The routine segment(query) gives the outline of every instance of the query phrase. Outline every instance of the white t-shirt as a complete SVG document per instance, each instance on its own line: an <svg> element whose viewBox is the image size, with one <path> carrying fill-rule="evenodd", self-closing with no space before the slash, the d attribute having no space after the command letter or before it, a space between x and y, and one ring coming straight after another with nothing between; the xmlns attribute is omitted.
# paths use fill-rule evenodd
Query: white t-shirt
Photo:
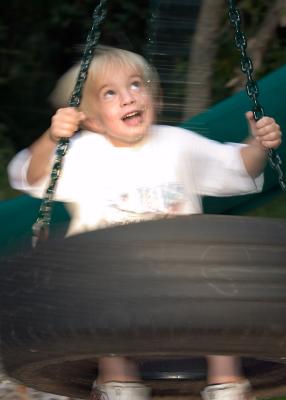
<svg viewBox="0 0 286 400"><path fill-rule="evenodd" d="M150 135L144 144L138 147L114 147L107 138L102 135L84 130L71 140L69 150L64 159L62 174L57 184L55 199L71 203L70 211L72 218L68 235L103 227L177 215L184 215L202 212L201 197L205 195L220 196L227 196L254 193L262 190L263 176L253 179L248 175L240 155L241 144L222 144L181 128L155 125L151 130ZM8 170L11 186L37 197L42 197L49 182L49 176L32 186L27 183L26 175L31 156L29 150L25 149L16 155L9 165Z"/></svg>

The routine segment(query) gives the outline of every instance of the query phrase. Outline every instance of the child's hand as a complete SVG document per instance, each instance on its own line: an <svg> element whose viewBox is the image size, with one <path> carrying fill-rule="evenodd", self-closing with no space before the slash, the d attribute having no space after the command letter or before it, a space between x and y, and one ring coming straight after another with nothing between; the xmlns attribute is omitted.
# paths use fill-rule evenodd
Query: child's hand
<svg viewBox="0 0 286 400"><path fill-rule="evenodd" d="M48 132L49 136L51 140L57 142L61 138L68 138L72 136L79 128L80 123L86 119L84 112L79 112L76 108L70 107L65 108L59 108L52 118L51 126Z"/></svg>
<svg viewBox="0 0 286 400"><path fill-rule="evenodd" d="M278 148L282 141L282 133L279 126L273 118L265 116L260 119L260 120L256 122L253 115L253 112L250 111L246 113L246 117L248 121L251 133L253 136L261 146L262 148L266 149L270 149L270 148L274 149Z"/></svg>

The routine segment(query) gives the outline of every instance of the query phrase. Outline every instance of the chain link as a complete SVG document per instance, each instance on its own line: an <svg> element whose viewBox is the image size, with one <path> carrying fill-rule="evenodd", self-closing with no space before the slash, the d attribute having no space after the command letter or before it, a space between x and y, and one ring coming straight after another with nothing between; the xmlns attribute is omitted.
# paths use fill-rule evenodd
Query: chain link
<svg viewBox="0 0 286 400"><path fill-rule="evenodd" d="M231 25L235 28L235 44L236 48L240 51L241 55L240 65L242 72L247 76L246 90L247 94L253 102L253 106L252 110L256 121L260 119L265 115L264 110L258 100L259 92L259 88L257 83L253 77L253 65L252 61L248 55L246 50L247 48L247 40L246 35L242 32L241 25L241 16L239 11L235 4L235 0L228 0L228 6L229 10L228 12ZM276 172L278 176L278 180L281 187L283 191L286 191L286 181L285 176L282 170L282 161L280 157L275 150L271 149L268 152L268 156L269 162L271 166Z"/></svg>
<svg viewBox="0 0 286 400"><path fill-rule="evenodd" d="M61 173L63 161L64 157L68 150L69 144L69 138L61 138L57 145L55 160L53 165L49 184L39 210L37 219L32 228L32 246L35 247L39 240L45 240L49 234L49 227L51 219L53 200L55 188ZM94 51L97 45L101 33L99 29L104 20L108 10L106 8L108 0L101 0L94 10L92 18L93 20L92 26L88 34L83 54L78 77L69 102L69 107L79 107L81 100L83 87L87 76L89 67L93 57Z"/></svg>

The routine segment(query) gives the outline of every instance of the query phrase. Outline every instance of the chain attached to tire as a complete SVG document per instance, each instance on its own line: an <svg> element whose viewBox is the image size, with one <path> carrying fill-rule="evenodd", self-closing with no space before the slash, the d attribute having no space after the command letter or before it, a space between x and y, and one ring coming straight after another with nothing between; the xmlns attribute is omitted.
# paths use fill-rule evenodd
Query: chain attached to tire
<svg viewBox="0 0 286 400"><path fill-rule="evenodd" d="M39 210L37 219L32 228L32 246L35 247L39 240L46 240L49 234L49 227L51 219L53 200L55 188L60 175L61 174L63 159L68 150L69 142L69 138L61 138L57 145L55 160L53 165L49 184ZM93 19L92 26L88 34L83 54L78 77L69 102L69 107L79 107L81 100L83 87L87 77L89 67L93 57L94 51L98 43L100 35L100 27L104 20L107 13L106 5L108 0L101 0L94 10L92 19Z"/></svg>
<svg viewBox="0 0 286 400"><path fill-rule="evenodd" d="M228 0L229 13L229 17L231 24L235 30L235 44L236 48L240 51L241 55L240 65L241 71L245 74L247 78L246 89L247 94L253 102L253 109L252 109L256 122L264 116L264 110L258 100L259 92L258 84L253 77L254 70L252 61L248 55L246 51L247 47L247 39L245 34L241 28L241 16L239 11L235 4L235 0ZM286 181L285 176L282 169L282 161L280 157L275 150L269 148L268 152L268 156L269 162L272 168L277 172L278 178L279 183L283 191L286 191Z"/></svg>

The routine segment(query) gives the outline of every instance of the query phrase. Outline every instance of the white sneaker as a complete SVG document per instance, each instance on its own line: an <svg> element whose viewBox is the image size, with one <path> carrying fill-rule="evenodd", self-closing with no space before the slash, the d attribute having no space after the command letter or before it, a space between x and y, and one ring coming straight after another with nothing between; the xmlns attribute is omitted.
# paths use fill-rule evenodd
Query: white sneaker
<svg viewBox="0 0 286 400"><path fill-rule="evenodd" d="M94 382L91 394L90 400L149 400L150 396L150 389L146 386L138 382L109 382L102 384L97 385L96 382Z"/></svg>
<svg viewBox="0 0 286 400"><path fill-rule="evenodd" d="M250 382L246 380L240 383L236 383L216 384L207 386L201 393L203 400L256 400L252 392Z"/></svg>

